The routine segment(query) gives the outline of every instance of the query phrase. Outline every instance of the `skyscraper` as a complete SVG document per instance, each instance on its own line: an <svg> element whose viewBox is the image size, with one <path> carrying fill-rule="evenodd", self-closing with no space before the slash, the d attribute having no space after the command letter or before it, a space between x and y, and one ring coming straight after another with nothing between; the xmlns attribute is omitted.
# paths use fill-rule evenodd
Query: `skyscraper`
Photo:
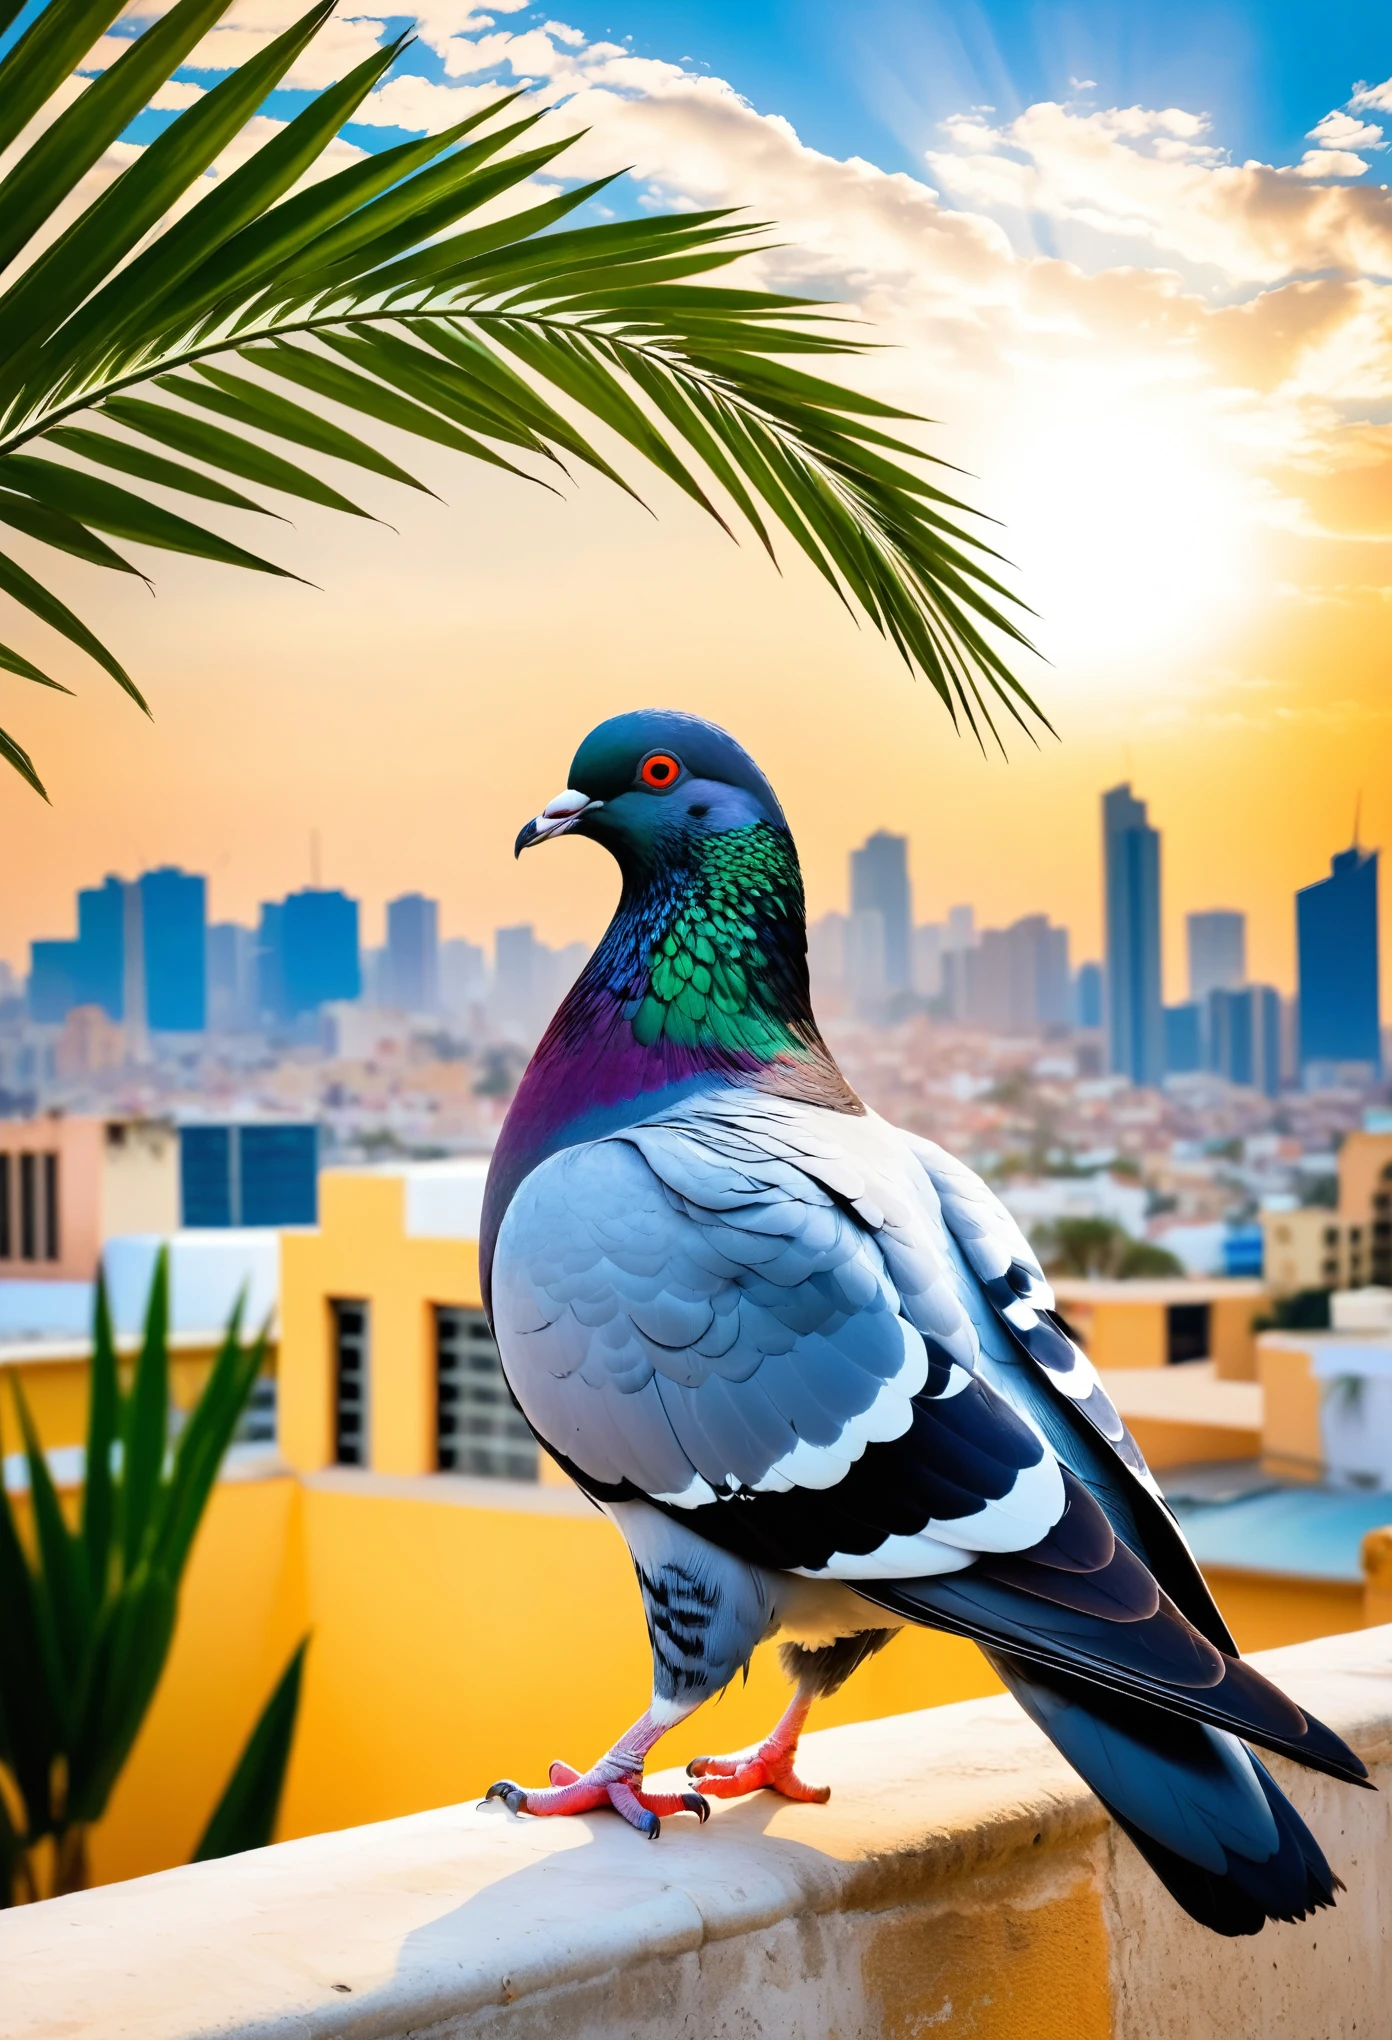
<svg viewBox="0 0 1392 2040"><path fill-rule="evenodd" d="M1297 891L1299 1058L1307 1083L1320 1066L1363 1064L1381 1070L1378 932L1377 851L1366 852L1356 845L1332 857L1330 876Z"/></svg>
<svg viewBox="0 0 1392 2040"><path fill-rule="evenodd" d="M1164 1070L1160 901L1160 836L1148 823L1145 803L1134 799L1128 783L1109 790L1103 797L1103 845L1106 948L1106 1018L1110 1069L1137 1084L1158 1084Z"/></svg>
<svg viewBox="0 0 1392 2040"><path fill-rule="evenodd" d="M329 1001L358 999L361 991L358 903L340 891L308 888L289 895L283 903L281 932L283 1000L284 1017L290 1020L314 1011Z"/></svg>
<svg viewBox="0 0 1392 2040"><path fill-rule="evenodd" d="M206 934L208 1027L223 1032L239 1032L255 1026L257 1008L256 987L257 937L252 930L232 922L210 924Z"/></svg>
<svg viewBox="0 0 1392 2040"><path fill-rule="evenodd" d="M435 901L413 892L388 903L387 912L387 938L389 1003L409 1013L426 1014L434 1011L438 1002L438 907Z"/></svg>
<svg viewBox="0 0 1392 2040"><path fill-rule="evenodd" d="M1217 990L1236 990L1246 982L1246 938L1245 915L1239 911L1217 909L1188 914L1187 922L1189 1001L1203 1005L1211 992Z"/></svg>
<svg viewBox="0 0 1392 2040"><path fill-rule="evenodd" d="M884 983L887 993L908 990L911 985L911 902L907 863L907 839L878 831L850 856L851 915L877 911L883 919Z"/></svg>
<svg viewBox="0 0 1392 2040"><path fill-rule="evenodd" d="M978 947L968 955L968 1017L986 1027L1006 1034L1019 1034L1068 1023L1071 1005L1067 930L1051 926L1046 915L1026 916L1005 930L984 930Z"/></svg>
<svg viewBox="0 0 1392 2040"><path fill-rule="evenodd" d="M77 896L79 961L77 975L77 1003L101 1006L111 1020L120 1021L124 1018L124 943L125 887L120 879L109 875L100 887L81 890Z"/></svg>
<svg viewBox="0 0 1392 2040"><path fill-rule="evenodd" d="M1204 1032L1207 1066L1232 1083L1260 1090L1269 1096L1277 1095L1280 1085L1280 995L1270 986L1248 985L1236 990L1218 989L1211 991L1206 1002Z"/></svg>
<svg viewBox="0 0 1392 2040"><path fill-rule="evenodd" d="M146 1026L152 1031L201 1032L206 1024L206 880L175 867L163 867L146 873L138 880L143 948Z"/></svg>

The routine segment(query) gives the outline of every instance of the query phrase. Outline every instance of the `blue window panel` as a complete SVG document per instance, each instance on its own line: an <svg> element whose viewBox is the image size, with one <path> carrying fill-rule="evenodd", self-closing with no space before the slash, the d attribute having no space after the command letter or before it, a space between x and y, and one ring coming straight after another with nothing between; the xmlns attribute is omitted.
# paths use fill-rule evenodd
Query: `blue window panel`
<svg viewBox="0 0 1392 2040"><path fill-rule="evenodd" d="M317 1223L317 1128L313 1125L248 1125L240 1128L240 1224L251 1226L312 1225Z"/></svg>
<svg viewBox="0 0 1392 2040"><path fill-rule="evenodd" d="M225 1126L187 1126L180 1128L181 1219L186 1227L229 1227L235 1223L232 1175L232 1130Z"/></svg>

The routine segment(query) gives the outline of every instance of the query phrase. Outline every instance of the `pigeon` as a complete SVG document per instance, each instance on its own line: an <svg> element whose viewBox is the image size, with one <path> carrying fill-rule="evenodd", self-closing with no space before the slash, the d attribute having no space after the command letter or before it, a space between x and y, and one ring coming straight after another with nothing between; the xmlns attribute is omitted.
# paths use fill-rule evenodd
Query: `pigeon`
<svg viewBox="0 0 1392 2040"><path fill-rule="evenodd" d="M579 746L566 789L520 830L515 852L570 833L604 845L619 865L622 896L604 937L547 1028L510 1106L490 1167L481 1228L482 1291L509 1388L538 1442L617 1527L631 1554L651 1642L654 1687L648 1709L588 1771L557 1762L543 1788L500 1779L487 1793L516 1813L554 1817L609 1806L649 1838L664 1818L761 1789L812 1802L829 1796L797 1772L798 1739L812 1706L912 1623L973 1640L1021 1707L1088 1783L1185 1912L1222 1935L1244 1935L1332 1904L1341 1881L1253 1746L1355 1784L1368 1776L1354 1751L1242 1660L1155 1479L1063 1318L1027 1239L989 1187L939 1146L882 1120L853 1092L821 1036L811 1007L800 862L781 806L759 766L728 733L694 716L654 709L606 720ZM786 1712L755 1752L692 1761L687 1792L647 1790L643 1770L661 1735L722 1689L772 1637L794 1690Z"/></svg>

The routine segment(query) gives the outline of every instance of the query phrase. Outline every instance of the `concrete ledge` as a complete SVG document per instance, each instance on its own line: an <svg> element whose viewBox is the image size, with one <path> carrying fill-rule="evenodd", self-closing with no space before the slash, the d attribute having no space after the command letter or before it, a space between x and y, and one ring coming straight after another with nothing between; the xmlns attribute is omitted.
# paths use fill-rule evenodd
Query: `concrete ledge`
<svg viewBox="0 0 1392 2040"><path fill-rule="evenodd" d="M717 1809L704 1831L679 1818L649 1845L607 1814L569 1822L517 1821L498 1808L458 1807L172 1872L9 1913L0 1920L6 2040L204 2040L215 2034L245 2040L522 2040L699 2040L785 2034L813 2040L892 2040L942 2031L990 2040L1180 2040L1249 2034L1267 2040L1334 2040L1386 2032L1392 1993L1392 1834L1388 1799L1275 1765L1349 1887L1336 1912L1241 1943L1220 1942L1181 1915L1080 1783L1009 1701L988 1699L808 1737L801 1769L834 1787L829 1807L796 1806L764 1796ZM1392 1782L1392 1627L1269 1653L1261 1662ZM720 1745L718 1705L709 1712L712 1743Z"/></svg>

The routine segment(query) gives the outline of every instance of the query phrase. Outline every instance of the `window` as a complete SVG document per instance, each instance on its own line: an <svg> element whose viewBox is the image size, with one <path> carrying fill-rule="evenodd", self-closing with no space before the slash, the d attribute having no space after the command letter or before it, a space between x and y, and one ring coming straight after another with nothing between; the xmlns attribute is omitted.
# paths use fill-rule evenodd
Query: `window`
<svg viewBox="0 0 1392 2040"><path fill-rule="evenodd" d="M1336 1248L1339 1241L1339 1233L1337 1227L1326 1227L1324 1234L1324 1243L1327 1248Z"/></svg>
<svg viewBox="0 0 1392 2040"><path fill-rule="evenodd" d="M56 1262L60 1257L59 1184L59 1159L57 1153L49 1152L41 1156L42 1164L44 1213L44 1259Z"/></svg>
<svg viewBox="0 0 1392 2040"><path fill-rule="evenodd" d="M1209 1357L1210 1335L1210 1306L1206 1303L1170 1305L1167 1311L1167 1362L1174 1365Z"/></svg>
<svg viewBox="0 0 1392 2040"><path fill-rule="evenodd" d="M482 1311L449 1306L436 1306L437 1403L437 1463L440 1469L474 1475L535 1481L538 1477L538 1447L507 1389L497 1349Z"/></svg>
<svg viewBox="0 0 1392 2040"><path fill-rule="evenodd" d="M0 1261L12 1258L13 1250L11 1227L11 1176L12 1170L11 1157L8 1152L0 1152Z"/></svg>
<svg viewBox="0 0 1392 2040"><path fill-rule="evenodd" d="M36 1180L38 1157L32 1153L22 1153L19 1158L19 1226L21 1259L32 1261L38 1259L38 1206Z"/></svg>
<svg viewBox="0 0 1392 2040"><path fill-rule="evenodd" d="M335 1372L335 1464L350 1466L367 1465L367 1414L369 1307L364 1301L334 1300L330 1307L333 1315Z"/></svg>
<svg viewBox="0 0 1392 2040"><path fill-rule="evenodd" d="M277 1438L277 1385L275 1376L262 1374L255 1382L235 1432L235 1443L274 1446Z"/></svg>

